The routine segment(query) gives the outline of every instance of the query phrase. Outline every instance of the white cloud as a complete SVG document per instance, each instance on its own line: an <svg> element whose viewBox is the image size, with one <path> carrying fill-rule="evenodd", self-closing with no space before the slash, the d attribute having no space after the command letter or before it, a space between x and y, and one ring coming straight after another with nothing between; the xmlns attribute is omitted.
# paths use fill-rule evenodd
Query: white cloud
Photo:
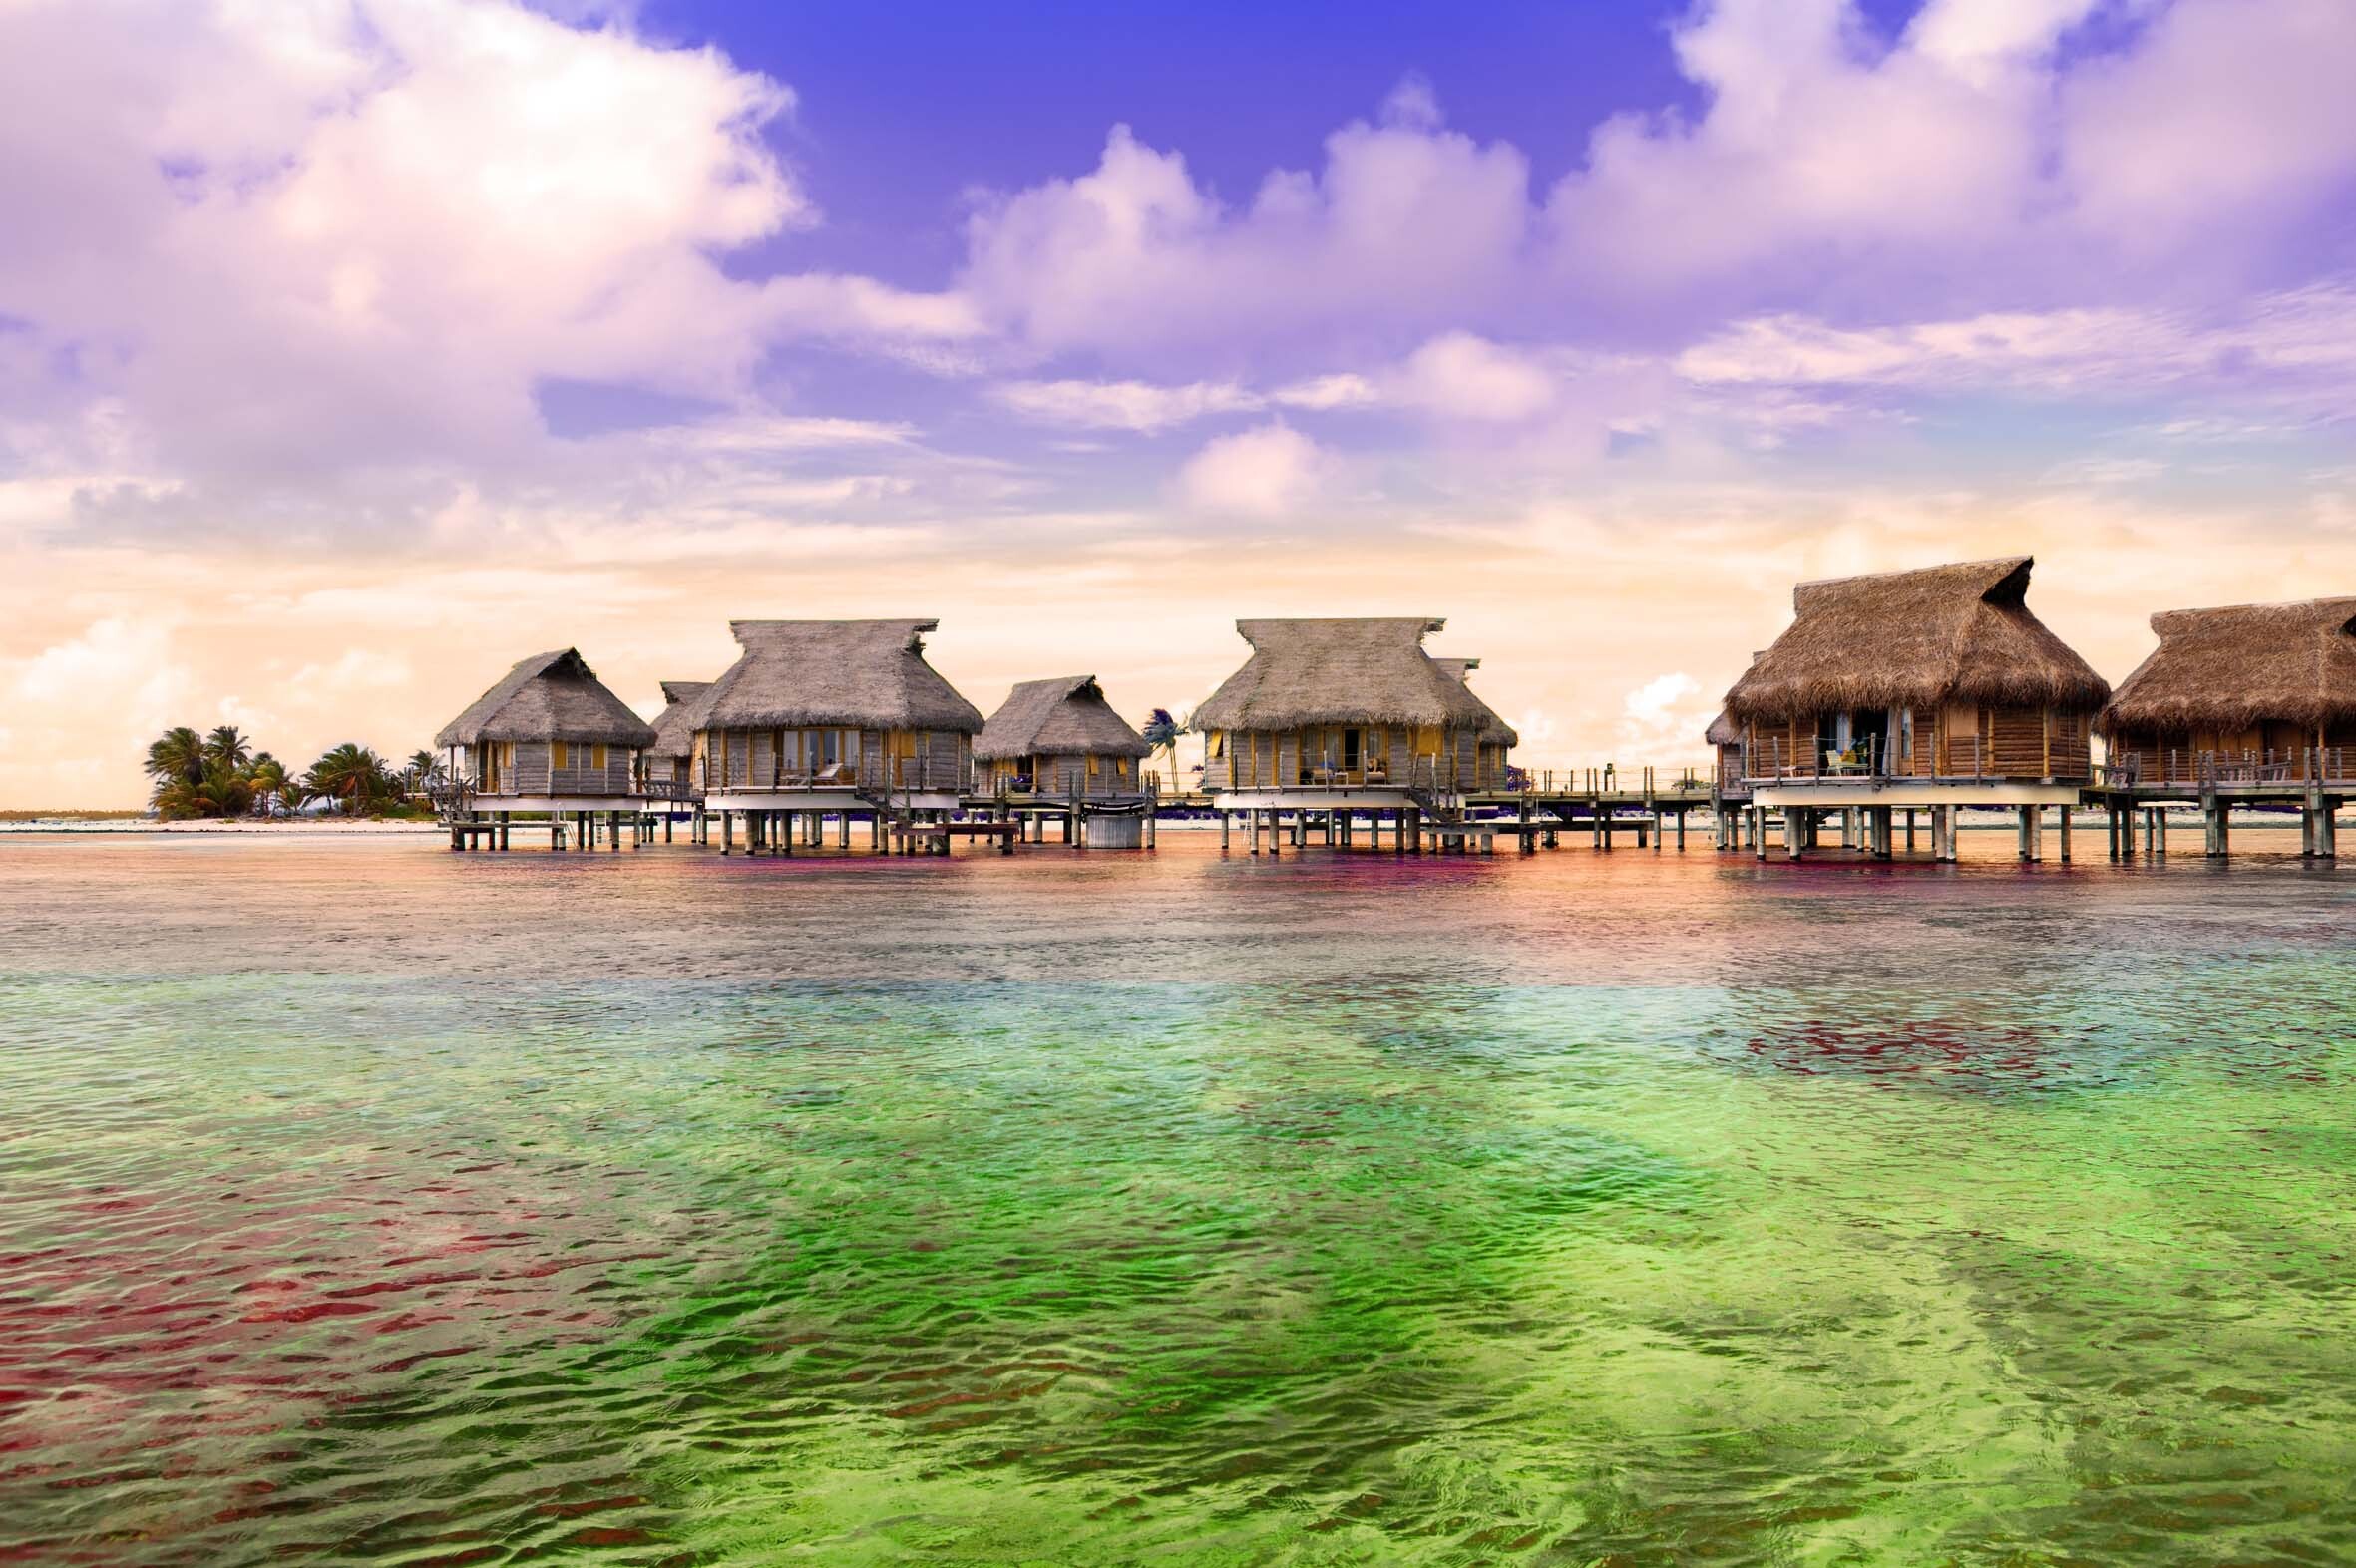
<svg viewBox="0 0 2356 1568"><path fill-rule="evenodd" d="M1114 382L1060 380L1010 382L991 389L996 400L1023 417L1044 423L1149 433L1214 414L1257 410L1265 405L1260 397L1233 383L1200 382L1178 386L1161 386L1134 380Z"/></svg>
<svg viewBox="0 0 2356 1568"><path fill-rule="evenodd" d="M1343 372L1313 377L1286 385L1269 394L1270 401L1280 405L1310 411L1327 411L1371 406L1381 401L1381 395L1373 382L1358 374Z"/></svg>
<svg viewBox="0 0 2356 1568"><path fill-rule="evenodd" d="M533 387L548 377L618 383L735 402L770 344L798 337L922 344L968 338L980 325L963 301L830 274L743 281L722 271L717 254L816 221L816 209L761 135L794 102L789 90L710 51L657 47L618 23L582 31L505 0L355 0L349 4L140 4L133 0L30 0L0 9L0 143L18 155L0 159L0 306L60 368L43 387L46 418L69 423L99 399L123 410L136 463L279 480L345 466L508 462L541 434Z"/></svg>
<svg viewBox="0 0 2356 1568"><path fill-rule="evenodd" d="M2356 285L2319 285L2258 296L2232 311L2200 317L2178 310L2131 306L2000 313L1879 328L1843 329L1809 316L1781 315L1747 319L1696 343L1677 358L1677 370L1690 381L1701 384L1875 385L1931 390L1964 386L2007 386L2055 393L2127 389L2147 392L2170 382L2195 380L2275 397L2317 396L2343 400L2348 377L2356 372Z"/></svg>
<svg viewBox="0 0 2356 1568"><path fill-rule="evenodd" d="M1277 422L1212 440L1182 467L1178 482L1179 494L1188 504L1206 510L1275 518L1313 501L1322 485L1328 459L1305 435Z"/></svg>
<svg viewBox="0 0 2356 1568"><path fill-rule="evenodd" d="M1075 179L1053 180L989 202L972 218L962 286L990 318L1033 347L1050 351L1079 347L1181 350L1211 334L1228 343L1245 333L1272 340L1321 338L1340 322L1445 328L1485 286L1503 287L1531 217L1526 159L1509 145L1482 145L1430 122L1428 95L1395 97L1382 124L1352 123L1329 137L1321 172L1272 171L1247 206L1231 209L1193 182L1182 155L1147 148L1124 126L1113 128L1096 169Z"/></svg>
<svg viewBox="0 0 2356 1568"><path fill-rule="evenodd" d="M1432 338L1409 356L1392 380L1393 399L1444 417L1489 422L1518 422L1542 413L1553 403L1557 392L1557 378L1528 354L1459 331Z"/></svg>
<svg viewBox="0 0 2356 1568"><path fill-rule="evenodd" d="M1271 170L1248 201L1227 203L1193 176L1181 151L1151 148L1116 126L1094 170L995 197L971 219L962 288L983 316L1033 351L1085 350L1152 363L1231 362L1239 351L1295 369L1304 348L1389 352L1449 332L1562 336L1584 325L1665 334L1737 313L1814 309L1884 320L2066 304L2099 278L2110 301L2231 297L2253 258L2308 230L2356 174L2356 31L2343 0L1933 0L1894 38L1879 36L1854 0L1703 0L1670 34L1680 68L1704 99L1700 111L1621 115L1593 131L1582 163L1534 199L1522 151L1447 130L1426 84L1405 83L1377 117L1334 132L1316 171ZM2072 36L2099 19L2101 37L2075 48Z"/></svg>
<svg viewBox="0 0 2356 1568"><path fill-rule="evenodd" d="M0 709L10 715L13 744L0 755L0 799L19 809L79 804L74 792L110 782L120 770L118 759L141 755L149 740L173 723L187 722L195 687L175 648L172 628L155 616L110 615L27 657L0 660Z"/></svg>
<svg viewBox="0 0 2356 1568"><path fill-rule="evenodd" d="M1654 756L1692 749L1712 715L1715 705L1701 697L1702 685L1688 673L1677 671L1661 674L1631 691L1624 698L1617 738L1636 756Z"/></svg>

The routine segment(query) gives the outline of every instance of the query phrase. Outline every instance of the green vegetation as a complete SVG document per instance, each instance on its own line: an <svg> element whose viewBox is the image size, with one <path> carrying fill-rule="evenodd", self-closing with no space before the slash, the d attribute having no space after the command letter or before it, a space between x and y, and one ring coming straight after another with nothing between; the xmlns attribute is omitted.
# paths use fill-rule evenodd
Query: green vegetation
<svg viewBox="0 0 2356 1568"><path fill-rule="evenodd" d="M233 725L223 724L200 736L193 727L178 726L164 732L148 749L145 768L153 783L151 807L167 820L285 815L314 800L331 801L335 810L348 815L417 816L425 812L409 798L425 789L439 767L431 750L418 750L397 770L369 747L349 741L330 749L298 776L267 751L255 752L248 738Z"/></svg>

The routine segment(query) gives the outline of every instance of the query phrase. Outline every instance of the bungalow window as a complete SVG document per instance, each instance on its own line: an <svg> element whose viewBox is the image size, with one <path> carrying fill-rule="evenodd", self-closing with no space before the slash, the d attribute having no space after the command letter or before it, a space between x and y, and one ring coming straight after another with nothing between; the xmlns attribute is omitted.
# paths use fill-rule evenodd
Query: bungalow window
<svg viewBox="0 0 2356 1568"><path fill-rule="evenodd" d="M591 757L591 766L594 771L602 773L608 768L608 746L603 743L592 744Z"/></svg>
<svg viewBox="0 0 2356 1568"><path fill-rule="evenodd" d="M1224 760L1227 754L1226 736L1224 731L1212 730L1207 737L1208 755L1211 760Z"/></svg>
<svg viewBox="0 0 2356 1568"><path fill-rule="evenodd" d="M1092 779L1100 778L1101 774L1101 757L1097 754L1088 754L1086 759L1088 776Z"/></svg>
<svg viewBox="0 0 2356 1568"><path fill-rule="evenodd" d="M560 740L552 742L551 753L552 769L563 770L571 767L569 746L567 742Z"/></svg>
<svg viewBox="0 0 2356 1568"><path fill-rule="evenodd" d="M1348 728L1342 731L1342 768L1346 771L1356 771L1361 767L1362 749L1362 731L1356 728Z"/></svg>

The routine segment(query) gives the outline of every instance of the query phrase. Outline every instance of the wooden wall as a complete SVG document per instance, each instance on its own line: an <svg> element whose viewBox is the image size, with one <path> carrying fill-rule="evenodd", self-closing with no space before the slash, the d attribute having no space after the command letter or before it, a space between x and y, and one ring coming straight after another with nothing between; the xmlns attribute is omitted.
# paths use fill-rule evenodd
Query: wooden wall
<svg viewBox="0 0 2356 1568"><path fill-rule="evenodd" d="M931 789L965 790L971 783L971 737L956 731L916 732L912 743L904 733L861 729L843 760L854 765L854 774L841 785L896 786L903 776L912 784ZM787 740L781 748L777 729L736 730L697 733L694 740L695 776L703 779L706 788L768 788L780 777L778 765L781 754L794 764L790 770L797 782L808 772L807 751L797 753L790 738L796 731L784 730Z"/></svg>
<svg viewBox="0 0 2356 1568"><path fill-rule="evenodd" d="M1223 731L1226 756L1206 756L1202 787L1206 790L1303 787L1302 769L1305 750L1313 766L1330 754L1338 761L1342 754L1339 742L1328 738L1328 733L1343 726L1318 726L1309 731ZM1361 725L1362 763L1382 761L1386 775L1376 786L1405 784L1415 761L1416 728L1397 725ZM1478 730L1442 731L1437 756L1444 772L1451 758L1458 787L1472 787L1484 778ZM1492 748L1496 761L1491 782L1501 783L1504 747Z"/></svg>
<svg viewBox="0 0 2356 1568"><path fill-rule="evenodd" d="M597 746L567 743L567 766L553 767L553 744L542 740L504 743L498 790L502 794L548 794L622 795L632 793L635 751L617 744L604 746L604 767L595 767ZM479 759L474 770L478 780L483 776Z"/></svg>

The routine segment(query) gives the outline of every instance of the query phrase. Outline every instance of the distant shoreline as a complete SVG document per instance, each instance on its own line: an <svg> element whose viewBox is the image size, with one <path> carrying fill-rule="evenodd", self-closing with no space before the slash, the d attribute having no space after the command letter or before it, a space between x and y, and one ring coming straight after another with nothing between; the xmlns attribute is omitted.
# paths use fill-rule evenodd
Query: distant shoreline
<svg viewBox="0 0 2356 1568"><path fill-rule="evenodd" d="M44 813L0 812L0 835L40 833L100 834L182 834L306 836L310 835L343 836L382 834L434 834L448 831L435 820L345 819L318 817L267 819L192 819L165 822L138 812Z"/></svg>

